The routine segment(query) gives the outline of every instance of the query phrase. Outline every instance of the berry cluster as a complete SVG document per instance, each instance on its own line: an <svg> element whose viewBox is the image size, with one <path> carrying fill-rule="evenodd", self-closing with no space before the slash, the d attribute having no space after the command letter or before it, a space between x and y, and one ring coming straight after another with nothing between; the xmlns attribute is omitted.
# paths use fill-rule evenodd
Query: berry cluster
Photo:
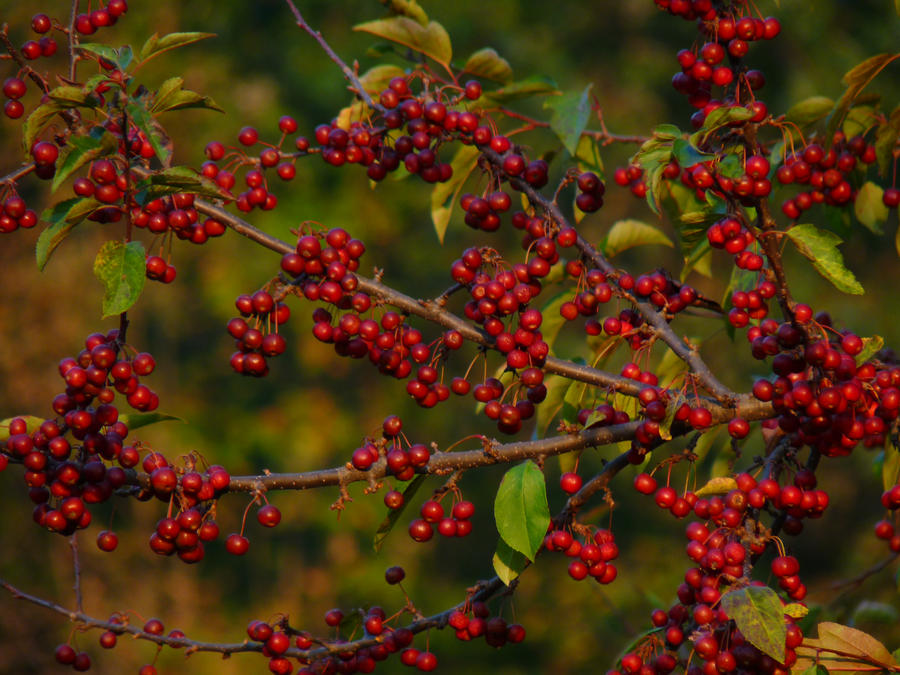
<svg viewBox="0 0 900 675"><path fill-rule="evenodd" d="M75 18L75 29L82 35L92 35L100 28L112 26L117 22L118 18L126 12L128 8L126 0L109 0L105 7L102 6L88 13L84 13L78 14Z"/></svg>
<svg viewBox="0 0 900 675"><path fill-rule="evenodd" d="M489 608L485 602L475 601L453 611L448 618L448 623L456 632L456 637L462 641L469 641L474 638L484 636L486 643L496 648L501 647L508 643L516 644L523 641L525 637L525 628L519 624L514 623L510 624L500 616L491 617Z"/></svg>
<svg viewBox="0 0 900 675"><path fill-rule="evenodd" d="M859 163L872 165L876 160L875 145L868 144L861 135L847 140L841 131L835 133L832 144L827 151L817 143L808 144L802 151L787 155L783 163L776 171L776 179L783 185L796 184L809 188L782 202L782 212L794 221L815 204L824 203L833 206L842 206L855 200L856 192L851 183L851 177Z"/></svg>
<svg viewBox="0 0 900 675"><path fill-rule="evenodd" d="M286 348L286 341L278 331L279 327L287 322L290 317L290 308L282 302L277 302L267 290L262 289L251 295L240 295L234 303L241 315L230 320L227 325L228 332L235 338L237 351L231 356L231 365L235 372L260 378L268 373L267 357L272 357L282 354ZM253 327L246 321L253 316Z"/></svg>
<svg viewBox="0 0 900 675"><path fill-rule="evenodd" d="M690 104L698 109L699 125L717 101L711 98L711 88L716 86L724 89L734 87L748 100L753 100L756 92L764 86L766 80L760 71L746 69L741 62L749 50L749 43L759 40L771 40L781 32L781 22L775 17L762 18L738 14L746 7L741 3L723 7L714 7L710 0L656 0L656 4L670 13L689 20L697 19L701 32L708 41L698 48L678 51L677 57L681 71L673 76L672 83L675 90L687 96ZM762 107L760 120L765 117L764 103ZM730 59L731 65L724 63L726 56Z"/></svg>
<svg viewBox="0 0 900 675"><path fill-rule="evenodd" d="M433 499L424 502L420 510L421 517L412 521L409 526L408 531L411 538L418 542L425 542L432 538L434 530L433 526L437 524L437 530L443 537L465 537L471 532L472 528L471 518L474 513L474 505L468 501L458 501L453 505L450 515L446 517L444 508L439 501Z"/></svg>
<svg viewBox="0 0 900 675"><path fill-rule="evenodd" d="M37 223L37 215L35 211L27 207L25 200L13 191L3 201L0 210L0 233L9 233L14 231L20 227L25 228L33 228Z"/></svg>
<svg viewBox="0 0 900 675"><path fill-rule="evenodd" d="M679 602L668 611L656 610L651 617L654 627L664 630L666 652L659 655L651 666L655 672L670 672L677 665L679 650L687 641L687 637L693 635L693 652L707 663L694 672L728 672L739 669L749 672L775 672L780 666L744 639L723 609L715 607L724 593L739 586L749 573L754 560L764 552L771 536L756 518L768 503L789 513L783 529L789 532L802 515L819 516L827 503L827 494L813 489L815 477L809 470L796 472L793 485L781 486L771 478L758 481L745 472L735 476L736 487L724 496L699 499L691 492L679 498L671 487L657 488L655 479L647 474L639 474L634 481L635 489L644 494L655 494L656 504L681 518L691 510L706 523L693 521L686 528L686 554L697 566L688 570L677 592ZM791 600L800 601L806 596L806 588L798 576L799 566L794 556L780 555L773 560L771 570ZM795 649L802 640L802 632L787 616L788 621L785 658L781 666L788 668L796 659ZM622 659L621 672L634 673L642 666L634 653ZM682 509L675 506L683 501Z"/></svg>
<svg viewBox="0 0 900 675"><path fill-rule="evenodd" d="M549 551L561 552L573 560L569 563L568 572L573 579L580 581L590 576L600 584L609 584L617 578L618 570L612 562L618 557L618 548L611 530L600 529L588 534L581 540L575 537L566 529L553 529L552 525L544 540L544 547Z"/></svg>
<svg viewBox="0 0 900 675"><path fill-rule="evenodd" d="M35 504L34 519L42 527L64 534L86 527L92 519L85 505L106 501L127 479L120 467L109 467L103 462L121 458L128 428L119 418L119 410L113 403L117 392L123 394L131 407L143 411L154 410L159 402L156 395L139 378L150 374L155 366L153 358L146 352L127 357L115 329L106 335L95 333L86 338L85 348L78 356L62 359L58 370L66 385L65 391L53 398L53 411L63 419L49 418L32 430L23 418L14 418L9 424L9 436L0 455L0 466L5 468L10 458L23 464L30 497Z"/></svg>
<svg viewBox="0 0 900 675"><path fill-rule="evenodd" d="M23 58L30 61L51 57L58 52L58 44L55 38L48 34L51 30L68 31L63 26L54 22L47 14L39 13L32 17L31 28L34 33L43 36L36 40L32 39L22 43L20 50ZM105 7L100 7L88 13L78 14L75 18L75 30L82 35L91 35L100 28L114 25L120 16L127 11L127 0L110 0ZM5 79L3 93L8 99L4 106L4 114L11 119L17 119L23 116L25 109L20 99L26 94L27 87L24 80L18 76Z"/></svg>

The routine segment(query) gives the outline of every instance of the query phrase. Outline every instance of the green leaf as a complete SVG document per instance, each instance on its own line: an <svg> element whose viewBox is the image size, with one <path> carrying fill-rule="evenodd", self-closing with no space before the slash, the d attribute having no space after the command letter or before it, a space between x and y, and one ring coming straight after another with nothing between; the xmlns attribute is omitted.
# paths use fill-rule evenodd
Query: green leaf
<svg viewBox="0 0 900 675"><path fill-rule="evenodd" d="M167 421L178 421L183 423L187 423L183 418L170 414L159 412L152 412L148 413L132 413L120 414L118 419L126 425L130 431L149 425Z"/></svg>
<svg viewBox="0 0 900 675"><path fill-rule="evenodd" d="M873 106L857 104L851 107L844 120L842 126L842 131L848 139L864 133L874 125L876 112ZM860 97L857 102L864 97Z"/></svg>
<svg viewBox="0 0 900 675"><path fill-rule="evenodd" d="M397 77L402 77L406 74L404 70L398 66L391 64L380 64L373 67L360 76L360 82L363 86L364 90L373 95L378 95L387 88L391 80Z"/></svg>
<svg viewBox="0 0 900 675"><path fill-rule="evenodd" d="M527 78L513 82L498 89L484 92L482 98L488 103L504 103L534 96L554 94L558 93L557 85L552 79L542 76L532 76Z"/></svg>
<svg viewBox="0 0 900 675"><path fill-rule="evenodd" d="M813 663L806 669L802 671L799 675L829 675L829 670L825 666L818 664ZM797 672L797 668L792 668L792 673Z"/></svg>
<svg viewBox="0 0 900 675"><path fill-rule="evenodd" d="M785 657L785 649L786 629L782 603L775 591L767 586L748 586L725 593L720 600L720 606L735 623L748 642L778 662L783 662Z"/></svg>
<svg viewBox="0 0 900 675"><path fill-rule="evenodd" d="M795 104L789 109L785 115L787 120L795 123L800 127L804 127L826 117L833 107L834 101L828 97L822 96L813 96Z"/></svg>
<svg viewBox="0 0 900 675"><path fill-rule="evenodd" d="M82 51L94 54L110 62L118 65L118 61L119 55L116 49L108 45L99 43L80 43L75 46L76 48Z"/></svg>
<svg viewBox="0 0 900 675"><path fill-rule="evenodd" d="M152 174L135 185L136 201L142 205L160 196L182 192L189 192L214 198L220 198L225 196L220 188L212 181L203 176L197 174L194 170L187 167L172 167Z"/></svg>
<svg viewBox="0 0 900 675"><path fill-rule="evenodd" d="M64 85L51 90L47 94L48 98L67 107L74 107L88 104L86 103L90 94L81 87L68 85Z"/></svg>
<svg viewBox="0 0 900 675"><path fill-rule="evenodd" d="M582 133L586 126L591 113L590 94L593 85L589 84L580 92L569 92L559 96L547 99L544 103L544 108L552 111L550 126L551 130L558 136L569 153L574 157Z"/></svg>
<svg viewBox="0 0 900 675"><path fill-rule="evenodd" d="M655 226L634 219L626 219L615 222L600 247L609 259L623 251L638 246L656 244L674 248L674 244L668 236Z"/></svg>
<svg viewBox="0 0 900 675"><path fill-rule="evenodd" d="M381 549L385 540L399 519L426 478L425 474L419 474L408 484L403 493L403 503L401 507L397 509L391 509L386 517L379 526L374 538L373 547L376 553Z"/></svg>
<svg viewBox="0 0 900 675"><path fill-rule="evenodd" d="M146 278L144 245L138 241L126 242L116 240L105 242L94 261L94 274L106 288L102 306L103 318L119 314L128 310L137 300L143 288Z"/></svg>
<svg viewBox="0 0 900 675"><path fill-rule="evenodd" d="M36 107L29 115L25 121L23 131L23 146L26 154L30 153L31 148L37 138L51 123L58 113L65 110L81 106L88 107L92 106L92 100L88 93L80 87L66 85L51 90L46 96L51 100Z"/></svg>
<svg viewBox="0 0 900 675"><path fill-rule="evenodd" d="M452 176L447 182L436 184L431 194L431 213L433 224L439 240L442 245L453 209L464 184L476 166L480 153L475 145L461 145L452 159L450 164L453 171Z"/></svg>
<svg viewBox="0 0 900 675"><path fill-rule="evenodd" d="M595 172L602 180L604 173L604 167L600 150L600 143L594 138L589 135L582 135L577 146L575 156L580 170L585 171L589 170Z"/></svg>
<svg viewBox="0 0 900 675"><path fill-rule="evenodd" d="M881 336L875 335L875 336L862 338L863 348L861 352L854 357L856 364L861 365L875 355L884 345L884 340Z"/></svg>
<svg viewBox="0 0 900 675"><path fill-rule="evenodd" d="M884 450L884 459L881 471L882 476L883 488L886 491L892 488L900 477L900 452L892 443L888 443Z"/></svg>
<svg viewBox="0 0 900 675"><path fill-rule="evenodd" d="M36 260L39 270L43 271L47 264L51 255L60 244L83 219L105 205L92 198L80 198L76 197L56 204L44 211L41 216L41 220L48 223L48 227L44 229L38 239L36 246Z"/></svg>
<svg viewBox="0 0 900 675"><path fill-rule="evenodd" d="M712 154L702 152L692 145L686 140L682 138L676 138L673 142L672 150L675 158L680 166L684 168L688 168L702 162L708 161L716 156Z"/></svg>
<svg viewBox="0 0 900 675"><path fill-rule="evenodd" d="M497 575L504 584L509 586L514 579L518 577L525 568L528 562L524 555L514 550L502 539L498 540L497 548L492 560L493 566Z"/></svg>
<svg viewBox="0 0 900 675"><path fill-rule="evenodd" d="M877 234L883 234L881 224L887 220L889 213L889 209L883 202L884 189L871 181L867 181L859 189L854 205L855 215L860 222L873 232Z"/></svg>
<svg viewBox="0 0 900 675"><path fill-rule="evenodd" d="M154 114L172 110L190 108L202 108L225 112L222 108L217 105L211 98L189 90L182 89L183 79L179 77L174 77L167 80L159 87L149 111Z"/></svg>
<svg viewBox="0 0 900 675"><path fill-rule="evenodd" d="M553 420L560 411L563 405L564 398L569 389L575 382L561 375L551 374L544 377L543 383L547 390L545 400L536 406L534 434L534 438L544 438L550 430L550 426Z"/></svg>
<svg viewBox="0 0 900 675"><path fill-rule="evenodd" d="M26 423L27 433L31 434L40 427L45 420L39 417L30 415L20 415L13 417L0 420L0 443L7 441L10 436L9 430L11 422L15 419L23 419Z"/></svg>
<svg viewBox="0 0 900 675"><path fill-rule="evenodd" d="M675 125L665 123L667 124L661 124L654 128L652 135L662 140L671 139L673 140L682 136L682 132L680 128Z"/></svg>
<svg viewBox="0 0 900 675"><path fill-rule="evenodd" d="M713 131L733 123L747 120L752 117L754 113L750 110L739 105L729 106L723 105L713 110L707 115L701 128L690 137L691 144L698 147Z"/></svg>
<svg viewBox="0 0 900 675"><path fill-rule="evenodd" d="M508 470L501 481L495 500L494 509L495 520L500 536L510 547L526 556L529 560L533 560L542 543L550 521L549 507L547 501L545 479L543 473L533 461L528 460Z"/></svg>
<svg viewBox="0 0 900 675"><path fill-rule="evenodd" d="M712 257L712 248L708 241L699 240L696 245L685 254L684 265L680 277L683 282L691 272L695 271L700 274L709 278L712 277L711 261Z"/></svg>
<svg viewBox="0 0 900 675"><path fill-rule="evenodd" d="M391 18L365 22L354 26L352 30L366 32L382 38L405 46L429 57L448 68L452 57L452 48L449 36L442 25L432 20L425 27L415 20L404 16L396 16Z"/></svg>
<svg viewBox="0 0 900 675"><path fill-rule="evenodd" d="M469 58L463 68L463 72L486 79L502 83L506 83L512 80L513 72L509 62L498 54L495 49L488 47L474 52Z"/></svg>
<svg viewBox="0 0 900 675"><path fill-rule="evenodd" d="M851 271L846 268L841 254L837 247L842 241L837 235L829 231L819 229L810 224L801 224L787 230L786 234L797 247L800 253L812 261L816 270L842 292L860 295L865 292Z"/></svg>
<svg viewBox="0 0 900 675"><path fill-rule="evenodd" d="M178 32L166 35L160 38L158 34L154 33L143 45L139 54L139 59L142 64L154 57L164 52L203 40L208 38L215 37L215 33L195 32Z"/></svg>
<svg viewBox="0 0 900 675"><path fill-rule="evenodd" d="M842 79L847 88L835 104L828 117L825 140L827 145L830 146L833 135L843 121L844 117L854 101L862 91L883 68L900 56L900 54L881 54L872 57L862 62L846 73Z"/></svg>
<svg viewBox="0 0 900 675"><path fill-rule="evenodd" d="M86 164L100 157L118 152L119 140L111 133L99 126L92 129L91 134L86 136L70 136L66 144L61 150L52 184L52 190L57 190L62 183L73 173Z"/></svg>
<svg viewBox="0 0 900 675"><path fill-rule="evenodd" d="M165 142L158 127L154 123L153 118L141 102L132 99L125 107L126 113L130 117L132 122L144 133L154 150L158 159L166 166L171 158L171 149Z"/></svg>

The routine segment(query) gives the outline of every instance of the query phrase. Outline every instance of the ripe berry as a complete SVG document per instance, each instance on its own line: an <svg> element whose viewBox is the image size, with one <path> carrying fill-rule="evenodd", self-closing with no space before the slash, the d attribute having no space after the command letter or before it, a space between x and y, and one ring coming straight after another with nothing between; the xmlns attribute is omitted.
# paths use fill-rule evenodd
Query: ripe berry
<svg viewBox="0 0 900 675"><path fill-rule="evenodd" d="M226 538L225 547L228 552L234 555L244 555L249 548L249 540L246 538L236 533L232 533Z"/></svg>
<svg viewBox="0 0 900 675"><path fill-rule="evenodd" d="M577 473L568 472L563 474L560 479L560 486L563 491L569 494L573 494L581 488L583 480Z"/></svg>
<svg viewBox="0 0 900 675"><path fill-rule="evenodd" d="M281 519L281 513L276 507L270 504L266 504L258 510L257 515L258 522L265 527L274 527L278 525Z"/></svg>
<svg viewBox="0 0 900 675"><path fill-rule="evenodd" d="M258 140L258 133L255 128L249 126L242 128L238 135L238 139L241 144L247 146L253 146Z"/></svg>
<svg viewBox="0 0 900 675"><path fill-rule="evenodd" d="M405 572L403 568L398 566L392 566L385 571L385 579L388 584L393 585L400 583L405 577Z"/></svg>

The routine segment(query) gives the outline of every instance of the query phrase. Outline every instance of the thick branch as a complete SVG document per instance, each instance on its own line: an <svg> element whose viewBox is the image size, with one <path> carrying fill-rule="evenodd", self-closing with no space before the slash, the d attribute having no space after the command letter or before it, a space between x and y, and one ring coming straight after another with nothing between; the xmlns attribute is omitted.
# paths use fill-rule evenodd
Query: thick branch
<svg viewBox="0 0 900 675"><path fill-rule="evenodd" d="M598 447L632 439L641 420L618 425L586 429L574 434L527 441L517 441L504 444L493 444L489 448L456 452L438 452L432 455L427 465L421 469L422 473L443 475L456 470L553 456L590 447ZM386 461L384 456L367 471L360 471L349 465L300 473L270 473L254 476L232 476L228 490L234 492L249 492L273 490L299 490L332 486L343 486L353 482L376 481L389 475ZM713 425L724 424L736 414L749 421L769 418L773 412L770 404L762 403L750 397L743 397L739 401L736 409L722 408L712 409ZM672 427L672 436L679 436L693 431L692 427ZM150 488L149 475L140 473L135 481L143 487ZM583 488L582 502L602 486L598 485L591 491L589 482Z"/></svg>

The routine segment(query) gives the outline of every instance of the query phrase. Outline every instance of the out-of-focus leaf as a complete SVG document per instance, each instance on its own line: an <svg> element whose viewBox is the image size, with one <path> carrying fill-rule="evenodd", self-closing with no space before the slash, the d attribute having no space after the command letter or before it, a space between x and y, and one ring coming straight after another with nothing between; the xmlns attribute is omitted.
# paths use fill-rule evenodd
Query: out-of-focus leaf
<svg viewBox="0 0 900 675"><path fill-rule="evenodd" d="M878 126L876 133L875 146L876 156L880 175L887 177L891 162L893 150L900 135L900 106L894 109L886 122Z"/></svg>
<svg viewBox="0 0 900 675"><path fill-rule="evenodd" d="M834 101L828 97L822 96L812 96L797 103L790 107L785 116L787 120L793 122L799 126L804 127L826 117L833 107Z"/></svg>
<svg viewBox="0 0 900 675"><path fill-rule="evenodd" d="M577 146L575 155L579 168L583 171L589 170L595 172L602 180L604 176L604 167L600 150L600 145L598 141L589 135L582 135Z"/></svg>
<svg viewBox="0 0 900 675"><path fill-rule="evenodd" d="M658 228L646 223L631 219L616 221L600 246L607 257L611 258L625 250L638 246L657 244L674 248L674 244L668 236Z"/></svg>
<svg viewBox="0 0 900 675"><path fill-rule="evenodd" d="M427 15L420 5L414 0L381 0L392 13L408 17L415 20L422 25L426 26L429 20Z"/></svg>
<svg viewBox="0 0 900 675"><path fill-rule="evenodd" d="M854 205L855 215L860 222L873 232L877 234L883 234L882 223L887 220L889 213L888 207L883 202L884 189L871 181L867 181L859 188Z"/></svg>
<svg viewBox="0 0 900 675"><path fill-rule="evenodd" d="M148 413L132 413L120 414L118 419L126 425L130 431L146 426L166 421L173 421L186 422L183 418L170 414L155 411Z"/></svg>
<svg viewBox="0 0 900 675"><path fill-rule="evenodd" d="M436 184L432 191L431 198L431 212L433 224L439 240L443 244L447 228L449 224L453 209L464 184L477 165L479 150L473 145L460 145L450 164L453 171L451 178L446 182Z"/></svg>
<svg viewBox="0 0 900 675"><path fill-rule="evenodd" d="M550 125L551 130L558 136L571 155L575 156L579 141L588 121L591 112L590 95L592 85L588 84L581 92L568 92L560 96L548 98L544 103L544 108L552 110Z"/></svg>
<svg viewBox="0 0 900 675"><path fill-rule="evenodd" d="M557 85L552 79L542 76L532 76L524 79L512 82L498 89L484 92L482 96L483 101L488 104L505 103L516 100L542 95L546 95L558 93Z"/></svg>
<svg viewBox="0 0 900 675"><path fill-rule="evenodd" d="M463 68L463 72L486 79L502 83L506 83L512 80L513 72L509 62L498 54L495 49L488 47L474 52L469 58Z"/></svg>
<svg viewBox="0 0 900 675"><path fill-rule="evenodd" d="M544 438L548 433L550 424L562 407L565 394L573 384L573 380L554 374L546 375L543 383L547 390L547 394L545 400L536 406L534 436L536 438Z"/></svg>
<svg viewBox="0 0 900 675"><path fill-rule="evenodd" d="M360 82L365 90L372 95L378 95L387 88L391 80L397 77L404 77L405 71L398 66L391 64L379 64L368 70L360 76Z"/></svg>
<svg viewBox="0 0 900 675"><path fill-rule="evenodd" d="M3 443L9 439L10 435L10 428L11 422L15 419L23 419L26 423L27 433L32 433L39 428L45 419L31 415L19 415L17 416L0 420L0 443Z"/></svg>
<svg viewBox="0 0 900 675"><path fill-rule="evenodd" d="M403 503L401 507L397 509L391 509L386 517L379 526L374 538L373 547L376 553L381 549L385 540L405 510L411 502L415 494L424 482L426 477L424 474L418 475L408 484L403 493Z"/></svg>
<svg viewBox="0 0 900 675"><path fill-rule="evenodd" d="M365 22L354 26L352 30L365 32L402 45L426 55L441 64L449 67L452 56L452 48L450 38L443 26L435 21L431 21L425 26L413 19L406 16L396 16L391 18Z"/></svg>
<svg viewBox="0 0 900 675"><path fill-rule="evenodd" d="M842 79L847 88L835 104L828 117L825 140L826 145L830 146L834 133L842 123L844 118L854 101L874 77L891 62L900 56L900 54L880 54L867 59L847 72Z"/></svg>

